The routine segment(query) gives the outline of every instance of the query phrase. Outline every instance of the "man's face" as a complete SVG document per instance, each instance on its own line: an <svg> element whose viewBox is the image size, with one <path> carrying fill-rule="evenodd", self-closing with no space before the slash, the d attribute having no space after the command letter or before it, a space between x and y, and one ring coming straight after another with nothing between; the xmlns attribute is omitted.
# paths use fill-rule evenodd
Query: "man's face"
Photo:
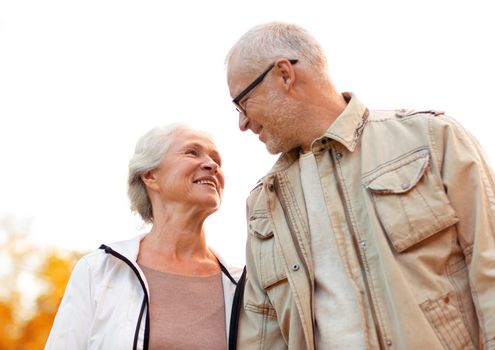
<svg viewBox="0 0 495 350"><path fill-rule="evenodd" d="M297 146L297 131L298 125L297 121L300 114L298 106L289 96L284 89L280 89L280 84L276 84L276 79L282 79L277 73L277 69L272 69L260 83L240 100L238 102L241 108L238 108L239 116L239 128L243 131L249 130L258 135L260 140L266 145L267 149L270 153L275 154L282 152L286 152ZM244 72L242 68L240 60L233 59L229 67L228 78L228 83L230 92L233 97L238 96L257 76L256 72Z"/></svg>

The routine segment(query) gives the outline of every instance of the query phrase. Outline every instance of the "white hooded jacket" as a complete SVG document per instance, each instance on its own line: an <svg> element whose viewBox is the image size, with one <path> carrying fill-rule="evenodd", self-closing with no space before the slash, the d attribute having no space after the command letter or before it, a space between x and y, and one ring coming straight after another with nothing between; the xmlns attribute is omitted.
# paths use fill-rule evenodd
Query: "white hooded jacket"
<svg viewBox="0 0 495 350"><path fill-rule="evenodd" d="M149 317L147 308L149 301L148 285L145 276L136 262L139 249L139 244L145 235L141 235L133 239L114 243L109 246L102 245L100 249L81 258L75 266L67 285L65 293L54 321L49 337L44 350L115 349L147 349L149 337ZM214 252L221 265L225 306L226 334L228 340L231 310L237 282L241 274L241 269L226 266L218 254Z"/></svg>

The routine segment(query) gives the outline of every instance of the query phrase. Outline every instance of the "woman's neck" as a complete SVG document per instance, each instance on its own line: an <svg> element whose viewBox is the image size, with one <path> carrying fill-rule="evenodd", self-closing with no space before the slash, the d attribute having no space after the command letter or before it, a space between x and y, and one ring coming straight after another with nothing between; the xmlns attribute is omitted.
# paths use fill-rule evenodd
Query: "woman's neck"
<svg viewBox="0 0 495 350"><path fill-rule="evenodd" d="M138 262L139 263L159 271L169 272L188 275L210 275L219 272L219 266L216 258L207 247L205 237L203 226L204 220L197 216L181 215L176 211L173 215L166 215L163 211L161 214L154 217L153 225L149 234L141 241Z"/></svg>

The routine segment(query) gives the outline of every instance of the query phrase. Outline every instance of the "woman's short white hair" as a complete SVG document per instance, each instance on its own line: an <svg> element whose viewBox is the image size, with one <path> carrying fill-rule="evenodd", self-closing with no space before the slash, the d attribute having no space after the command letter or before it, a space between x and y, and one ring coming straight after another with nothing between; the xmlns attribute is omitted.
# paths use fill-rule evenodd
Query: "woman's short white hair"
<svg viewBox="0 0 495 350"><path fill-rule="evenodd" d="M140 137L136 145L134 153L129 162L128 185L128 194L131 205L131 210L138 213L147 224L153 222L153 213L150 199L147 193L145 185L140 176L158 167L163 157L171 146L173 137L172 136L179 132L193 130L186 125L180 123L176 123L166 126L153 128Z"/></svg>
<svg viewBox="0 0 495 350"><path fill-rule="evenodd" d="M294 59L298 59L300 64L307 66L325 75L327 74L327 60L323 49L316 39L306 30L298 25L280 22L271 22L258 25L246 32L234 45L229 52L226 58L227 71L233 57L240 57L243 63L244 69L248 71L258 70L263 68L267 65L280 58Z"/></svg>

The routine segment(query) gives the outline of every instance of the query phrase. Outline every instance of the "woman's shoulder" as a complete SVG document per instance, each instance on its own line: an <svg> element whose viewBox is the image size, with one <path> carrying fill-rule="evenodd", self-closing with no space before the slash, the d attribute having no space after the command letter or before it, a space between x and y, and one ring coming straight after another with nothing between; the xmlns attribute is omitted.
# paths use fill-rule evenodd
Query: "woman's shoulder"
<svg viewBox="0 0 495 350"><path fill-rule="evenodd" d="M235 281L238 281L242 274L243 270L243 266L236 265L229 262L217 251L214 249L210 247L208 247L210 250L215 256L221 265L224 273L228 273Z"/></svg>
<svg viewBox="0 0 495 350"><path fill-rule="evenodd" d="M80 259L77 264L80 265L86 265L91 268L95 268L104 266L113 261L124 260L128 260L134 262L136 261L139 249L139 243L144 235L139 235L130 239L118 241L106 244L101 244L99 248L84 255Z"/></svg>

